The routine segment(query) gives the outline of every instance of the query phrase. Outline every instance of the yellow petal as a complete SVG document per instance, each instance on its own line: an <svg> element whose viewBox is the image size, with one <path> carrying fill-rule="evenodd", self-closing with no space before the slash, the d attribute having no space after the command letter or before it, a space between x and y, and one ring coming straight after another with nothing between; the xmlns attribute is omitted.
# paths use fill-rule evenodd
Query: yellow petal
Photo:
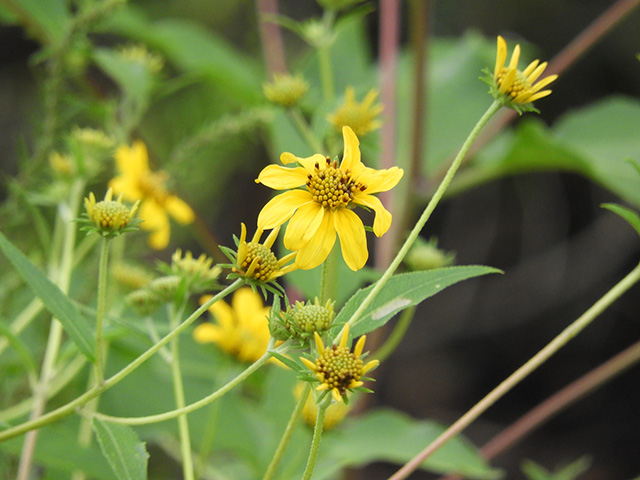
<svg viewBox="0 0 640 480"><path fill-rule="evenodd" d="M117 168L126 175L138 178L149 172L148 159L148 154L146 146L143 142L138 140L130 147L123 145L116 150L115 157Z"/></svg>
<svg viewBox="0 0 640 480"><path fill-rule="evenodd" d="M331 394L336 403L342 403L343 400L338 389L337 388L333 388L331 391Z"/></svg>
<svg viewBox="0 0 640 480"><path fill-rule="evenodd" d="M379 365L379 360L371 360L363 367L362 372L363 375L370 371Z"/></svg>
<svg viewBox="0 0 640 480"><path fill-rule="evenodd" d="M199 325L194 329L193 334L194 340L199 343L215 343L221 338L221 333L220 328L212 324L208 323L204 323Z"/></svg>
<svg viewBox="0 0 640 480"><path fill-rule="evenodd" d="M144 198L143 192L139 189L137 179L133 177L125 175L120 175L109 181L109 187L113 189L115 193L122 194L126 200L133 201Z"/></svg>
<svg viewBox="0 0 640 480"><path fill-rule="evenodd" d="M303 167L309 173L313 173L316 164L320 165L324 165L326 157L321 154L315 154L310 157L305 158L297 157L292 154L288 152L284 152L280 158L282 163L286 165L293 162L297 163Z"/></svg>
<svg viewBox="0 0 640 480"><path fill-rule="evenodd" d="M150 235L148 239L148 243L153 249L157 250L161 250L167 247L169 242L170 234L170 229L168 221L166 225L153 231Z"/></svg>
<svg viewBox="0 0 640 480"><path fill-rule="evenodd" d="M365 192L368 194L373 194L389 190L396 186L404 174L404 170L398 167L393 167L389 169L377 170L370 168L365 168L358 174L357 179L358 181L366 186Z"/></svg>
<svg viewBox="0 0 640 480"><path fill-rule="evenodd" d="M349 334L349 330L350 328L348 323L346 323L343 328L339 343L339 346L345 349L348 341Z"/></svg>
<svg viewBox="0 0 640 480"><path fill-rule="evenodd" d="M513 51L509 66L509 68L514 69L516 69L518 64L521 49L519 44L517 44Z"/></svg>
<svg viewBox="0 0 640 480"><path fill-rule="evenodd" d="M547 62L543 62L545 63L540 64L537 68L533 69L529 73L523 72L523 73L527 79L531 84L533 84L543 72L546 68L547 64Z"/></svg>
<svg viewBox="0 0 640 480"><path fill-rule="evenodd" d="M499 92L503 94L507 92L512 86L515 79L516 75L517 72L515 68L513 68L509 70L508 71L503 78L499 90Z"/></svg>
<svg viewBox="0 0 640 480"><path fill-rule="evenodd" d="M532 80L528 78L535 69L536 71L536 67L538 67L539 61L539 60L537 59L533 61L522 71L523 76L529 79L530 82L532 82L536 79ZM547 64L543 63L541 66L543 71Z"/></svg>
<svg viewBox="0 0 640 480"><path fill-rule="evenodd" d="M529 98L529 102L532 102L544 97L545 97L552 93L552 91L550 90L546 90L536 93Z"/></svg>
<svg viewBox="0 0 640 480"><path fill-rule="evenodd" d="M353 354L358 358L361 356L364 346L366 339L366 335L362 335L358 340L354 349L354 350Z"/></svg>
<svg viewBox="0 0 640 480"><path fill-rule="evenodd" d="M302 186L307 182L307 178L308 172L302 167L289 168L276 165L269 165L262 170L256 180L256 183L261 183L266 186L273 189L279 190L295 188Z"/></svg>
<svg viewBox="0 0 640 480"><path fill-rule="evenodd" d="M193 223L195 216L194 212L188 204L184 201L178 197L174 195L170 195L166 200L165 207L167 211L178 223L183 224L188 224Z"/></svg>
<svg viewBox="0 0 640 480"><path fill-rule="evenodd" d="M258 228L262 230L269 230L278 227L287 221L294 213L296 209L314 200L311 195L307 190L291 190L278 195L268 202L262 209L258 217Z"/></svg>
<svg viewBox="0 0 640 480"><path fill-rule="evenodd" d="M316 233L298 252L296 259L296 265L301 269L311 269L316 267L322 263L326 259L334 245L336 236L333 217L335 212L327 211L324 214L323 219Z"/></svg>
<svg viewBox="0 0 640 480"><path fill-rule="evenodd" d="M392 215L383 205L381 201L375 196L364 194L354 196L353 203L365 206L375 211L375 215L373 229L375 235L379 237L386 233L390 227L392 220Z"/></svg>
<svg viewBox="0 0 640 480"><path fill-rule="evenodd" d="M368 255L365 230L362 221L353 211L343 208L335 211L333 216L335 228L339 236L343 258L350 269L356 271L362 268L367 261Z"/></svg>
<svg viewBox="0 0 640 480"><path fill-rule="evenodd" d="M325 349L321 338L317 331L314 331L314 337L317 349L319 354L321 355L323 354Z"/></svg>
<svg viewBox="0 0 640 480"><path fill-rule="evenodd" d="M494 78L496 78L504 66L506 60L507 52L507 48L505 40L502 36L497 36L497 49L496 62L494 70Z"/></svg>
<svg viewBox="0 0 640 480"><path fill-rule="evenodd" d="M264 317L266 323L265 308L259 293L254 292L251 288L247 287L238 290L234 295L232 299L232 308L236 313L239 322L245 324L250 324L253 319L259 320Z"/></svg>
<svg viewBox="0 0 640 480"><path fill-rule="evenodd" d="M303 357L300 358L300 359L311 371L316 372L317 370L317 368L315 364L309 360Z"/></svg>
<svg viewBox="0 0 640 480"><path fill-rule="evenodd" d="M546 77L535 84L532 89L532 93L534 93L538 91L547 86L559 77L555 74Z"/></svg>
<svg viewBox="0 0 640 480"><path fill-rule="evenodd" d="M144 221L141 225L141 228L147 230L155 230L168 227L169 224L167 215L164 209L155 201L150 199L145 201L141 204L138 216Z"/></svg>
<svg viewBox="0 0 640 480"><path fill-rule="evenodd" d="M324 215L324 208L316 202L311 202L301 206L291 218L287 226L284 237L284 244L286 248L292 251L298 251L314 235L322 222Z"/></svg>
<svg viewBox="0 0 640 480"><path fill-rule="evenodd" d="M236 324L232 308L225 301L219 300L209 307L209 311L212 313L215 318L217 323L226 331L227 330L234 329Z"/></svg>
<svg viewBox="0 0 640 480"><path fill-rule="evenodd" d="M353 175L357 175L362 168L361 156L359 146L359 141L352 129L348 126L343 126L342 130L344 143L344 153L342 162L340 168L343 170L350 169Z"/></svg>

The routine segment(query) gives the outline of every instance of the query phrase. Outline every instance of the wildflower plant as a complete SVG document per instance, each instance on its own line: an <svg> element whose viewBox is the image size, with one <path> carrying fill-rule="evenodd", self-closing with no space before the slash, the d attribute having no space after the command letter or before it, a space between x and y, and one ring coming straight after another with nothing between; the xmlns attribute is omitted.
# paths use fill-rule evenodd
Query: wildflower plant
<svg viewBox="0 0 640 480"><path fill-rule="evenodd" d="M416 469L488 479L500 476L479 448L458 437L465 428L591 323L605 309L640 280L640 265L448 428L369 405L378 384L389 390L385 360L402 346L412 324L425 316L418 304L456 283L501 271L480 265L453 266L452 247L421 239L450 220L446 209L437 224L428 223L441 200L513 172L548 170L553 162L598 182L629 205L604 204L640 234L640 163L618 158L624 147L640 151L637 132L627 126L640 124L640 110L632 101L608 106L616 115L598 110L563 119L560 127L527 121L480 153L470 154L486 126L504 106L522 113L539 111L532 104L549 96L560 67L535 60L520 71L521 45L509 52L505 39L498 35L493 68L485 71L490 95L468 88L480 69L468 59L486 61L495 41L477 38L443 42L435 38L428 83L421 68L406 69L404 60L389 70L388 47L397 55L401 46L387 37L399 12L393 2L380 2L380 64L370 61L362 21L372 7L359 0L318 0L321 16L298 20L262 11L268 2L257 2L265 69L210 32L183 21L153 20L119 0L88 2L3 2L1 21L20 23L42 48L35 62L43 99L39 134L27 133L18 175L9 183L0 246L8 265L0 271L0 469L11 478L148 479L148 464L158 472L178 461L184 480L211 477L281 479L340 478L342 468L356 468L368 460L400 463L391 480L405 479ZM420 34L423 2L411 2L411 55L422 61ZM601 383L639 360L640 344L633 345L599 376ZM304 63L287 57L280 26L306 41ZM170 254L172 222L194 226L183 233L195 235ZM426 329L457 318L431 311ZM227 221L241 222L239 237L226 238ZM479 104L487 106L469 132L465 131ZM105 196L98 201L92 190L108 183ZM411 379L410 386L431 385L429 377ZM152 167L149 151L159 158L166 171ZM555 409L566 407L565 395L550 401ZM447 464L429 459L437 450L450 460ZM438 101L423 102L425 83ZM464 309L482 327L468 298ZM474 230L459 242L475 242L480 235ZM460 259L480 250L460 247ZM24 444L4 443L24 435ZM149 235L122 235L140 229ZM593 138L610 127L595 146Z"/></svg>

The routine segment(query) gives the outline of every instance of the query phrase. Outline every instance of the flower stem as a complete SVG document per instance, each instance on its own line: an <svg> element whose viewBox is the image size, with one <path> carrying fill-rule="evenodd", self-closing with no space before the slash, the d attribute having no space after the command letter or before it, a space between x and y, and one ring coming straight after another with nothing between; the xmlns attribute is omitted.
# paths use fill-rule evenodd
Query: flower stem
<svg viewBox="0 0 640 480"><path fill-rule="evenodd" d="M325 151L324 147L318 139L298 108L294 107L289 109L288 111L291 118L299 132L312 150L316 153L321 153Z"/></svg>
<svg viewBox="0 0 640 480"><path fill-rule="evenodd" d="M595 303L582 315L572 323L535 355L481 400L415 457L387 480L399 480L407 478L420 464L449 440L462 431L491 406L554 354L587 326L601 313L623 294L640 280L640 263L626 276Z"/></svg>
<svg viewBox="0 0 640 480"><path fill-rule="evenodd" d="M501 108L501 102L494 101L476 124L463 144L433 196L427 205L399 251L389 266L357 309L353 314L347 323L352 326L367 308L398 267L419 235L422 229L443 196L457 171L460 166L462 161L475 139L494 114ZM341 337L341 333L336 336L336 340Z"/></svg>
<svg viewBox="0 0 640 480"><path fill-rule="evenodd" d="M107 237L103 237L101 242L100 253L98 281L97 303L96 310L96 360L94 365L95 381L95 385L100 385L104 379L104 350L103 323L106 304L106 290L108 266L108 260L109 240Z"/></svg>
<svg viewBox="0 0 640 480"><path fill-rule="evenodd" d="M161 422L181 416L199 409L213 402L218 399L238 385L267 362L271 357L269 353L275 343L272 338L266 353L236 377L219 389L210 395L198 401L183 407L160 414L141 417L115 417L97 413L95 417L103 420L121 424L134 425L142 425ZM284 353L288 347L288 344L282 344L276 350L280 353Z"/></svg>
<svg viewBox="0 0 640 480"><path fill-rule="evenodd" d="M309 383L306 383L305 387L291 415L279 444L263 478L263 480L273 480L277 468L281 460L285 450L288 445L291 438L298 419L303 409L311 389Z"/></svg>
<svg viewBox="0 0 640 480"><path fill-rule="evenodd" d="M416 307L412 306L403 310L398 321L393 330L382 346L374 354L375 358L381 362L390 356L397 347L408 329L411 323L415 313Z"/></svg>
<svg viewBox="0 0 640 480"><path fill-rule="evenodd" d="M323 432L325 413L331 401L331 396L327 395L324 401L318 406L318 410L308 459L302 480L310 480L314 469L319 449L320 442Z"/></svg>
<svg viewBox="0 0 640 480"><path fill-rule="evenodd" d="M187 328L209 308L213 303L224 298L242 285L244 280L238 279L233 283L207 301L197 309L175 329L170 332L121 370L103 382L70 402L38 418L32 419L19 425L0 431L0 442L17 436L64 418L74 413L77 407L83 406L88 402L124 379L174 338Z"/></svg>

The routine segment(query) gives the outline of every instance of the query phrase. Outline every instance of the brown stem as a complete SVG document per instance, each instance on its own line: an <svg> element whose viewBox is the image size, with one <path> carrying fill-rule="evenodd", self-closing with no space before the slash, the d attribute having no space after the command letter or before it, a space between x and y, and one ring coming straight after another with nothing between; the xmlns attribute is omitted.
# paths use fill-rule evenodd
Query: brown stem
<svg viewBox="0 0 640 480"><path fill-rule="evenodd" d="M267 69L268 77L270 77L275 73L283 73L287 71L287 67L281 28L278 24L262 20L265 15L273 16L278 14L278 0L256 0L256 4L258 15L259 28L263 53Z"/></svg>

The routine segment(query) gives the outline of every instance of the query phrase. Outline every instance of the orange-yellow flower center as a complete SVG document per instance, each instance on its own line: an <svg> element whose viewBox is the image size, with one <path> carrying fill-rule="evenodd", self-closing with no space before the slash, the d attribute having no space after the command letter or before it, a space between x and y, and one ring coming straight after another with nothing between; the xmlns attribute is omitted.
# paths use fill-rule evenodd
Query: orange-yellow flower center
<svg viewBox="0 0 640 480"><path fill-rule="evenodd" d="M138 179L138 187L142 194L143 198L149 198L155 200L158 204L163 205L168 197L168 193L165 185L167 180L168 175L164 172L157 172L153 173L149 172L144 175L141 175Z"/></svg>
<svg viewBox="0 0 640 480"><path fill-rule="evenodd" d="M131 219L131 213L130 209L120 202L114 201L108 201L104 200L95 204L89 214L90 217L93 222L103 228L115 229L116 230L121 228L127 225Z"/></svg>
<svg viewBox="0 0 640 480"><path fill-rule="evenodd" d="M346 347L333 345L333 347L327 348L324 351L316 361L317 373L318 378L322 383L327 385L327 390L337 389L342 396L353 383L359 381L363 373L363 361L357 357Z"/></svg>
<svg viewBox="0 0 640 480"><path fill-rule="evenodd" d="M512 84L506 93L512 98L515 98L522 93L526 91L531 89L532 85L527 78L521 71L517 70ZM498 86L501 86L505 77L509 70L506 68L502 68L497 77Z"/></svg>
<svg viewBox="0 0 640 480"><path fill-rule="evenodd" d="M324 169L320 169L320 165L316 162L314 174L308 174L308 180L306 184L315 201L324 207L333 210L338 208L347 206L351 201L356 190L364 191L366 186L354 180L349 169L343 170L339 168L337 161L331 162L328 156L326 159L326 165Z"/></svg>
<svg viewBox="0 0 640 480"><path fill-rule="evenodd" d="M277 258L269 248L262 244L255 242L248 242L246 245L246 254L244 258L238 258L238 269L233 269L254 278L259 281L265 282L278 272L280 267ZM251 268L253 263L253 268Z"/></svg>

